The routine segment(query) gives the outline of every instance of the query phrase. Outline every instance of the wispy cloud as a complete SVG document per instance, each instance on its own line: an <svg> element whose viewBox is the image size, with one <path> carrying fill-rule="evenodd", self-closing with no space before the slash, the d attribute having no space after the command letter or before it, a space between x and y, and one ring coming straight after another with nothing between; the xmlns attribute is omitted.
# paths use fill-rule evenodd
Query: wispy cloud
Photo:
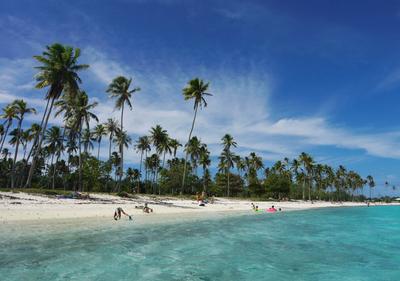
<svg viewBox="0 0 400 281"><path fill-rule="evenodd" d="M271 114L270 96L271 96L270 76L261 74L256 69L243 74L231 70L198 68L193 70L184 70L176 65L157 70L149 66L136 68L120 62L93 47L83 48L83 56L92 67L86 72L83 87L100 103L95 110L102 123L111 117L119 119L119 112L114 110L114 101L108 99L105 90L109 82L118 74L133 77L135 86L139 86L143 89L133 96L133 111L126 111L125 118L126 129L134 138L147 133L152 126L160 123L173 136L185 143L193 114L193 103L183 101L181 91L188 80L198 75L207 81L211 81L210 92L214 94L209 99L209 106L199 112L194 134L201 136L202 141L208 143L214 156L220 152L220 140L224 133L231 133L239 144L238 152L244 155L254 150L269 160L275 160L284 156L292 157L303 150L317 146L331 146L345 149L363 151L367 154L387 158L400 158L399 139L400 135L398 131L382 133L363 132L333 124L323 116L291 117L276 119ZM18 85L30 85L33 76L32 69L32 62L21 60L13 64L3 59L0 63L0 102L4 104L18 97L27 99L31 104L39 107L43 105L42 99L31 96L30 91L36 91L27 86L22 87ZM132 148L127 154L127 161L133 163L139 160ZM18 89L15 93L11 89Z"/></svg>
<svg viewBox="0 0 400 281"><path fill-rule="evenodd" d="M269 113L271 106L268 100L271 94L269 76L261 76L256 72L251 72L240 76L227 70L207 69L201 69L198 74L202 77L212 81L210 91L215 95L209 98L209 106L199 113L195 133L201 136L203 141L210 144L213 154L219 153L219 145L220 139L224 133L232 133L241 145L240 152L256 150L270 158L277 158L285 156L294 156L303 149L315 146L332 146L346 149L361 150L368 154L381 157L400 158L399 137L398 132L379 133L359 132L331 124L325 117L294 117L275 120ZM144 90L135 97L135 109L127 116L131 122L127 126L128 132L139 135L147 133L149 128L158 123L162 125L173 135L184 141L192 118L192 105L183 101L180 93L183 86L187 80L196 73L184 72L179 68L167 70L168 75L143 69L137 70L110 59L104 54L91 48L92 53L96 59L93 63L92 73L101 83L107 83L116 75L123 74L134 77L137 84L141 86ZM113 103L107 99L98 108L100 116L114 116L118 119L118 113L113 111Z"/></svg>

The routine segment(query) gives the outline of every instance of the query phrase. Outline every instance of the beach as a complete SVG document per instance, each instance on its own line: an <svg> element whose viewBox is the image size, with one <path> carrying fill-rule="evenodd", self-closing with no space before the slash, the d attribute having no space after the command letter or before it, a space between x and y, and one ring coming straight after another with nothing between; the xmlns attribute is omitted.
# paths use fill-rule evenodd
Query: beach
<svg viewBox="0 0 400 281"><path fill-rule="evenodd" d="M122 198L114 195L91 193L88 199L60 199L53 196L47 196L20 192L16 193L10 192L0 192L0 223L32 221L96 219L108 219L112 220L115 209L120 207L126 212L134 217L137 222L141 223L163 221L170 219L186 219L203 217L208 218L215 216L249 213L253 212L251 205L252 202L262 210L266 210L273 205L277 208L281 208L282 212L320 208L366 206L366 203L353 202L333 203L329 202L315 201L313 203L305 201L254 201L241 199L225 198L215 198L214 203L209 203L202 207L194 200L177 198L165 196L150 196L140 195L133 198ZM151 213L143 213L142 208L146 202L154 211Z"/></svg>

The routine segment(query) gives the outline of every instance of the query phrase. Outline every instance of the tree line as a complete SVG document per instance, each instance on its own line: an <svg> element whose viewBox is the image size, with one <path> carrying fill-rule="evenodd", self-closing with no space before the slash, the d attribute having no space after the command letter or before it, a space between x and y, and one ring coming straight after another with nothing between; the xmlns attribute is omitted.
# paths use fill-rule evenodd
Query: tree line
<svg viewBox="0 0 400 281"><path fill-rule="evenodd" d="M0 187L21 188L47 188L80 191L125 192L160 194L193 194L200 192L221 196L252 196L270 198L296 198L306 200L337 200L364 199L361 190L367 185L371 191L375 184L373 177L368 175L364 180L356 171L347 170L342 164L336 169L328 165L316 163L310 155L303 152L296 158L291 160L287 158L276 162L270 167L265 167L262 158L253 151L245 157L234 153L238 145L231 134L224 134L221 139L221 154L217 157L211 157L207 144L203 143L199 136L193 136L196 120L200 110L207 107L207 98L213 95L209 91L209 84L198 78L190 80L182 91L184 100L193 102L193 118L186 143L182 144L179 140L170 136L167 130L158 124L151 128L148 133L134 141L124 127L124 115L127 110L133 110L133 96L140 92L140 88L133 85L133 79L122 76L115 77L105 91L115 102L115 108L121 112L119 120L110 118L101 124L93 109L99 104L92 101L82 86L79 72L88 69L89 65L78 64L80 49L53 43L40 55L34 57L38 63L35 88L45 90L44 99L46 104L40 123L26 122L30 115L38 114L37 110L29 105L23 100L18 99L7 105L2 109L0 129ZM140 157L138 168L124 167L124 153L128 150L134 150ZM108 158L100 159L102 142L107 142L108 150ZM49 120L56 117L62 118L62 126L49 126ZM214 177L210 170L212 159L218 161L217 170ZM184 158L176 157L179 150L183 150Z"/></svg>

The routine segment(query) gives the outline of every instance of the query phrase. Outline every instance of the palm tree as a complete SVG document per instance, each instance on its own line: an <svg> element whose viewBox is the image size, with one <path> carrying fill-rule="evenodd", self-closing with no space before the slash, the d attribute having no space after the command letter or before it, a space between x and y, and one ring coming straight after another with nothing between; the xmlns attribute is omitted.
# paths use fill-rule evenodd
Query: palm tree
<svg viewBox="0 0 400 281"><path fill-rule="evenodd" d="M110 118L109 118L105 124L106 131L109 136L109 159L111 159L111 150L112 144L114 137L119 129L119 125L117 120Z"/></svg>
<svg viewBox="0 0 400 281"><path fill-rule="evenodd" d="M232 148L230 147L236 147L237 145L233 138L230 134L225 134L221 139L223 147L223 151L221 155L222 158L225 158L226 163L227 163L226 167L227 179L227 195L229 198L230 194L230 170L234 165L233 158L234 156L230 149Z"/></svg>
<svg viewBox="0 0 400 281"><path fill-rule="evenodd" d="M130 167L129 167L126 172L126 177L130 184L131 183L133 182L133 184L138 181L140 177L140 173L138 169L134 169Z"/></svg>
<svg viewBox="0 0 400 281"><path fill-rule="evenodd" d="M303 200L305 200L305 182L306 178L308 180L309 194L309 201L311 201L311 196L312 180L311 176L313 169L314 162L311 156L304 152L302 152L299 157L299 161L302 165L303 174L304 172L305 174L305 175L303 183Z"/></svg>
<svg viewBox="0 0 400 281"><path fill-rule="evenodd" d="M6 127L0 146L0 151L2 151L4 143L8 133L8 131L17 115L16 109L14 105L12 104L10 104L3 108L3 113L0 117L5 120L3 124L7 124Z"/></svg>
<svg viewBox="0 0 400 281"><path fill-rule="evenodd" d="M369 188L370 200L371 202L372 194L372 188L376 187L375 186L374 178L370 175L369 175L366 177Z"/></svg>
<svg viewBox="0 0 400 281"><path fill-rule="evenodd" d="M84 147L84 153L87 153L89 149L90 150L93 150L94 148L93 141L95 141L95 137L94 139L93 134L88 128L84 128L82 134L82 143Z"/></svg>
<svg viewBox="0 0 400 281"><path fill-rule="evenodd" d="M198 108L206 107L207 103L205 97L208 96L212 96L212 94L206 92L209 86L209 83L204 83L204 81L198 78L189 81L188 85L183 89L183 95L185 100L189 100L194 99L194 115L190 132L189 131L188 142L191 140L197 114ZM181 193L183 192L185 184L186 170L187 168L188 152L186 151L184 166L183 177L182 182Z"/></svg>
<svg viewBox="0 0 400 281"><path fill-rule="evenodd" d="M64 148L64 136L61 128L57 126L53 126L46 131L45 139L45 143L51 154L52 155L51 160L51 165L49 165L53 168L52 179L52 189L55 189L55 179L57 168L57 166L58 160ZM56 154L56 162L54 165L53 159ZM49 172L50 174L50 169Z"/></svg>
<svg viewBox="0 0 400 281"><path fill-rule="evenodd" d="M190 155L192 168L193 168L195 175L197 175L197 163L200 156L202 144L200 140L195 136L193 137L192 137L186 145L185 148L185 152Z"/></svg>
<svg viewBox="0 0 400 281"><path fill-rule="evenodd" d="M89 103L89 98L85 91L79 91L75 99L75 103L71 111L66 114L65 118L70 121L71 132L77 132L78 136L79 165L79 187L81 191L83 191L82 178L82 158L81 147L83 134L82 133L84 124L88 131L90 127L89 125L91 118L98 122L98 118L91 110L97 106L97 102Z"/></svg>
<svg viewBox="0 0 400 281"><path fill-rule="evenodd" d="M169 145L171 148L173 152L173 157L176 157L177 149L183 145L176 139L170 138L169 141Z"/></svg>
<svg viewBox="0 0 400 281"><path fill-rule="evenodd" d="M2 143L2 139L5 133L5 129L3 124L0 124L0 145Z"/></svg>
<svg viewBox="0 0 400 281"><path fill-rule="evenodd" d="M117 145L119 147L119 151L122 152L124 147L127 148L131 145L132 141L131 137L128 135L126 131L124 131L118 130L114 141ZM119 171L119 175L117 187L116 186L117 191L120 191L121 184L121 180L123 175L122 164L120 163ZM120 156L120 162L122 162L123 161L122 154Z"/></svg>
<svg viewBox="0 0 400 281"><path fill-rule="evenodd" d="M98 145L97 158L97 160L99 160L100 150L101 143L102 139L102 137L106 135L106 129L105 125L101 124L99 124L94 128L93 135L94 138L96 142L97 140Z"/></svg>
<svg viewBox="0 0 400 281"><path fill-rule="evenodd" d="M210 153L207 148L207 144L203 144L200 149L200 151L199 164L202 166L203 170L203 192L206 192L206 180L207 170L211 163L210 156L209 158Z"/></svg>
<svg viewBox="0 0 400 281"><path fill-rule="evenodd" d="M150 139L154 146L159 157L164 153L164 159L162 163L163 167L164 166L165 160L165 151L166 153L165 147L166 147L170 150L170 149L167 144L169 140L168 134L166 130L163 129L160 125L156 125L156 126L151 128L150 133ZM156 173L155 180L157 183L158 179L158 173L159 167L156 167Z"/></svg>
<svg viewBox="0 0 400 281"><path fill-rule="evenodd" d="M143 155L145 152L145 160L147 157L147 152L151 150L151 142L149 137L147 136L141 136L136 142L135 149L141 154L140 159L140 164L139 173L141 178L142 170ZM139 194L140 192L140 181L138 181L138 185L137 188ZM146 174L145 178L147 181L147 168L146 170Z"/></svg>
<svg viewBox="0 0 400 281"><path fill-rule="evenodd" d="M11 187L12 188L14 188L15 183L16 171L16 161L18 153L20 143L20 139L22 135L22 123L26 114L32 113L36 113L36 111L34 108L30 108L28 107L26 102L22 100L16 100L13 102L13 106L15 110L18 123L17 128L18 132L16 135L17 139L16 140L16 145L13 162L12 168Z"/></svg>
<svg viewBox="0 0 400 281"><path fill-rule="evenodd" d="M132 109L131 98L133 93L140 91L140 88L135 88L131 90L129 89L132 82L132 78L129 79L123 76L118 76L112 81L107 90L107 92L111 98L116 98L115 108L121 110L121 118L120 120L121 124L120 131L124 132L123 124L124 114L124 107L126 103L131 111ZM120 153L121 157L121 170L123 171L124 160L123 145L119 148L121 149ZM122 177L120 174L119 183L120 184Z"/></svg>
<svg viewBox="0 0 400 281"><path fill-rule="evenodd" d="M75 94L79 88L78 84L82 82L77 73L78 71L86 69L90 66L86 65L79 65L77 61L80 55L80 49L66 46L57 43L46 47L46 51L42 53L42 56L35 56L33 57L43 65L35 67L39 70L39 72L36 77L37 83L36 88L41 89L48 87L50 87L45 97L47 103L40 126L41 128L41 132L38 136L37 145L35 148L34 155L26 184L26 188L31 186L31 182L37 159L39 155L49 119L53 108L54 102L58 100L66 86L70 89L70 93Z"/></svg>

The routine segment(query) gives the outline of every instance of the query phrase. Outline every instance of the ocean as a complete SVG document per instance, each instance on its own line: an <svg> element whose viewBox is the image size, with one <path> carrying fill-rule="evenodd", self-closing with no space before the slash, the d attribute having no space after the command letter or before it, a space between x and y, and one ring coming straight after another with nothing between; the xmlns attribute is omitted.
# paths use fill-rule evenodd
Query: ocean
<svg viewBox="0 0 400 281"><path fill-rule="evenodd" d="M291 280L360 280L365 281L400 280L400 206L383 206L371 207L332 208L271 214L257 213L213 219L202 219L189 222L183 222L141 225L126 220L78 227L55 228L51 225L41 224L34 227L0 225L0 281L41 280L182 280L274 280L278 281Z"/></svg>

